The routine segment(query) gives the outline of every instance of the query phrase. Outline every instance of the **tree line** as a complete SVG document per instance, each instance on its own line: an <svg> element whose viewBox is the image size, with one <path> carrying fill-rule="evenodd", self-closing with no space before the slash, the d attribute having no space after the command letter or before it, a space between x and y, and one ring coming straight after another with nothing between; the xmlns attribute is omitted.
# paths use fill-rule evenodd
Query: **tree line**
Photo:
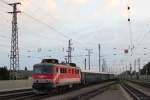
<svg viewBox="0 0 150 100"><path fill-rule="evenodd" d="M147 63L147 64L143 66L143 67L140 71L141 75L146 75L147 72L147 75L150 75L150 62Z"/></svg>
<svg viewBox="0 0 150 100"><path fill-rule="evenodd" d="M2 67L0 67L0 80L8 80L9 78L9 72L6 66Z"/></svg>

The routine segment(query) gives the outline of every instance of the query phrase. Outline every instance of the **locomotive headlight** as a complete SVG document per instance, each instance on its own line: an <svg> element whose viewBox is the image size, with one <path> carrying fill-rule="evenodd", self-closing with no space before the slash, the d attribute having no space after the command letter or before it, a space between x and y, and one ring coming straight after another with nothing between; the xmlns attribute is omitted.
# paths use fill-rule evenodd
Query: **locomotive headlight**
<svg viewBox="0 0 150 100"><path fill-rule="evenodd" d="M52 82L50 81L52 80L47 80L48 83Z"/></svg>
<svg viewBox="0 0 150 100"><path fill-rule="evenodd" d="M33 83L38 83L38 80L33 80Z"/></svg>

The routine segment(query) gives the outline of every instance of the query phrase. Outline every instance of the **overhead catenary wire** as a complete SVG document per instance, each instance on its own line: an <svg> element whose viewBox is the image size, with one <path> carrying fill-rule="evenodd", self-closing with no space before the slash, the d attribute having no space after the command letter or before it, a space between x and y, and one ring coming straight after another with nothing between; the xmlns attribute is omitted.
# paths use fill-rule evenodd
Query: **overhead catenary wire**
<svg viewBox="0 0 150 100"><path fill-rule="evenodd" d="M10 38L4 35L0 34L0 38L7 39L8 39Z"/></svg>
<svg viewBox="0 0 150 100"><path fill-rule="evenodd" d="M0 0L0 2L4 3L5 4L8 5L8 2L5 1L3 0ZM49 25L43 22L42 24L44 24L48 26ZM52 29L56 31L52 26L51 29ZM3 36L0 37L5 38ZM37 22L38 20L36 19ZM40 22L41 23L42 21ZM50 28L50 26L49 27ZM30 16L31 17L31 16ZM34 17L33 17L34 18ZM40 21L40 20L39 21ZM65 36L64 37L65 37ZM67 36L66 36L67 37ZM6 38L6 37L5 37Z"/></svg>
<svg viewBox="0 0 150 100"><path fill-rule="evenodd" d="M149 36L150 30L149 31L145 33L143 37L137 42L137 45L140 45L143 41L145 38Z"/></svg>
<svg viewBox="0 0 150 100"><path fill-rule="evenodd" d="M27 13L23 11L22 12L24 15L29 17L37 22L46 26L52 30L56 32L60 35L68 39L71 38L69 37L66 35L65 35L61 32L56 29L48 24L38 19Z"/></svg>
<svg viewBox="0 0 150 100"><path fill-rule="evenodd" d="M98 25L92 25L85 27L82 28L76 31L72 32L70 32L74 34L83 32L88 31L94 28L95 30L95 28L99 28L100 27L99 23ZM92 32L93 32L93 31L92 30ZM68 34L69 34L69 33L68 32Z"/></svg>
<svg viewBox="0 0 150 100"><path fill-rule="evenodd" d="M9 5L7 4L9 3L4 0L0 0L0 2L5 3L3 4Z"/></svg>
<svg viewBox="0 0 150 100"><path fill-rule="evenodd" d="M50 29L54 31L58 34L62 36L67 39L71 39L75 42L81 45L85 48L86 48L85 45L77 40L76 40L73 38L66 35L62 32L57 30L57 29L50 25L42 21L37 18L36 18L29 14L23 11L22 10L22 15L23 13L26 17L27 16L32 19L39 23L44 25L48 27ZM8 2L7 2L3 0L2 0L2 4L3 3L7 5L8 5Z"/></svg>
<svg viewBox="0 0 150 100"><path fill-rule="evenodd" d="M141 34L139 35L135 43L133 43L133 34L132 29L132 25L131 21L132 23L131 18L131 14L130 10L131 12L131 7L128 0L125 1L127 1L128 13L128 20L129 24L128 22L129 26L130 38L130 44L132 44L131 47L131 49L134 49L134 46L139 46L149 34L150 32L150 30L148 30L142 37Z"/></svg>
<svg viewBox="0 0 150 100"><path fill-rule="evenodd" d="M72 39L75 42L79 44L83 45L83 44L78 41L72 38L73 38L66 35L63 32L61 32L56 29L50 25L40 20L38 18L33 17L33 16L23 11L22 12L25 16L28 16L30 18L39 23L42 24L52 30L58 34L64 37L64 38L66 38L66 39ZM85 46L85 45L84 45ZM86 48L86 47L85 48Z"/></svg>
<svg viewBox="0 0 150 100"><path fill-rule="evenodd" d="M70 37L66 35L64 36L64 33L60 32L56 29L54 28L50 25L36 18L31 15L30 14L30 18L35 20L36 21L39 23L40 23L46 26L52 30L58 33L58 34L68 39L70 39ZM75 40L74 41L79 43L79 41ZM28 15L28 17L29 17L29 16ZM33 18L31 18L31 17L32 17ZM80 44L81 44L81 43L80 42Z"/></svg>
<svg viewBox="0 0 150 100"><path fill-rule="evenodd" d="M35 21L48 27L62 36L68 39L71 39L77 43L85 46L83 43L79 42L80 41L75 40L72 38L66 35L62 32L59 31L50 25L38 19L27 13L23 11L22 12L23 14L31 18L32 19L36 20ZM6 1L2 0L0 1L5 1L2 3L8 4ZM76 32L71 32L74 33L78 33ZM83 31L82 29L81 31ZM97 26L98 26L98 25L97 24ZM86 48L87 47L85 47L85 48Z"/></svg>

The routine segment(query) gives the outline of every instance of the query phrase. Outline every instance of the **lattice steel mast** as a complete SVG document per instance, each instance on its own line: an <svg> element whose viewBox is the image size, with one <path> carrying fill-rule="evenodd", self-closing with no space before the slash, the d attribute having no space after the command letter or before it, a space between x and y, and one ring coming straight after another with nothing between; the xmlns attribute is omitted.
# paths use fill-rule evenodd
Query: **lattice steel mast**
<svg viewBox="0 0 150 100"><path fill-rule="evenodd" d="M17 5L22 4L18 2L16 3L7 4L13 7L13 11L11 12L7 12L13 15L12 22L12 31L11 40L11 44L10 59L10 79L16 79L17 77L17 70L19 70L19 55L18 40L18 34L17 19L17 14L22 12L17 10Z"/></svg>

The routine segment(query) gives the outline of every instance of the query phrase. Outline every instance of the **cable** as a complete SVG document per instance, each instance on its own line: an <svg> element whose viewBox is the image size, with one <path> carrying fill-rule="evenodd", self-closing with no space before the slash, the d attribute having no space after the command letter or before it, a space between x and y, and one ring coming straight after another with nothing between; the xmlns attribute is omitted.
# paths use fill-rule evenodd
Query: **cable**
<svg viewBox="0 0 150 100"><path fill-rule="evenodd" d="M90 25L92 26L88 26L80 29L76 31L70 33L76 34L74 33L82 33L80 32L86 31L90 29L99 27L101 25ZM68 32L68 34L69 34L69 33Z"/></svg>
<svg viewBox="0 0 150 100"><path fill-rule="evenodd" d="M27 12L22 11L23 14L29 17L37 22L42 24L46 26L60 35L68 39L71 39L77 43L81 44L82 46L83 44L76 40L75 40L61 32L56 29L48 24L36 18L31 15L26 13ZM5 1L4 0L0 0L1 2L8 5L9 4Z"/></svg>
<svg viewBox="0 0 150 100"><path fill-rule="evenodd" d="M26 16L32 19L37 22L46 26L50 29L54 31L60 35L68 39L71 39L77 43L81 44L82 46L83 44L76 40L75 40L68 36L63 34L63 33L59 31L53 27L46 23L34 17L29 14L27 14L27 13L23 11L22 13Z"/></svg>
<svg viewBox="0 0 150 100"><path fill-rule="evenodd" d="M0 0L0 2L4 3L4 4L8 5L8 2L4 1L5 0Z"/></svg>
<svg viewBox="0 0 150 100"><path fill-rule="evenodd" d="M54 31L60 35L68 39L70 39L72 38L59 31L50 25L38 19L27 13L23 11L22 13L26 16L32 19L37 22L46 26L50 29ZM74 42L78 43L83 45L83 44L76 40L72 39ZM0 1L6 4L8 4L8 3L2 0ZM84 46L85 46L85 45L84 44Z"/></svg>
<svg viewBox="0 0 150 100"><path fill-rule="evenodd" d="M65 35L61 32L60 32L51 26L46 23L43 22L36 18L35 18L32 16L24 12L22 12L23 14L29 17L42 24L48 27L54 31L60 34L64 37L70 39L69 37ZM1 2L8 5L8 3L6 1L2 0L0 0L0 2Z"/></svg>
<svg viewBox="0 0 150 100"><path fill-rule="evenodd" d="M8 37L4 35L1 35L0 33L0 37L6 39L8 39Z"/></svg>
<svg viewBox="0 0 150 100"><path fill-rule="evenodd" d="M23 14L29 17L37 22L42 24L46 26L52 30L56 32L64 37L68 39L69 39L71 38L65 35L61 32L57 30L53 27L42 21L30 15L25 12L22 12Z"/></svg>
<svg viewBox="0 0 150 100"><path fill-rule="evenodd" d="M145 38L149 35L150 31L150 30L146 33L145 34L141 40L136 44L139 45L140 45Z"/></svg>

